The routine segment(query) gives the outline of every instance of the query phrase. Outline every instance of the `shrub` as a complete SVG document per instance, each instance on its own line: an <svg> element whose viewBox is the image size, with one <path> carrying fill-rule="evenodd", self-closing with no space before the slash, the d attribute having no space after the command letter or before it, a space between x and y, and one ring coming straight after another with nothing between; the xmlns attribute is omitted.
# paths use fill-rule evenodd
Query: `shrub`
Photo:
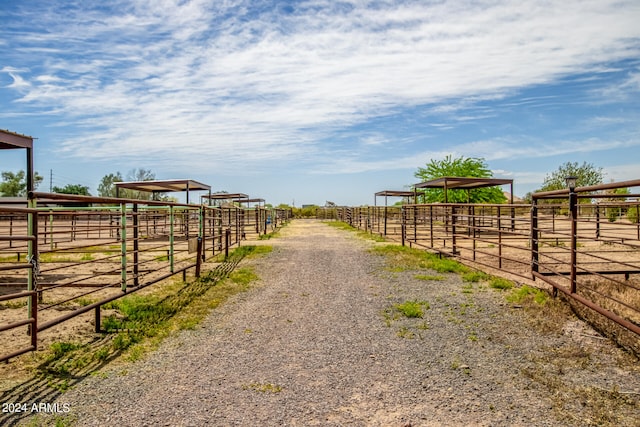
<svg viewBox="0 0 640 427"><path fill-rule="evenodd" d="M639 207L635 206L634 207L630 207L627 211L627 219L632 223L637 224L639 221L639 217L638 208Z"/></svg>
<svg viewBox="0 0 640 427"><path fill-rule="evenodd" d="M496 289L503 290L507 290L513 288L514 284L510 281L506 279L498 277L495 277L491 279L490 284L491 287Z"/></svg>

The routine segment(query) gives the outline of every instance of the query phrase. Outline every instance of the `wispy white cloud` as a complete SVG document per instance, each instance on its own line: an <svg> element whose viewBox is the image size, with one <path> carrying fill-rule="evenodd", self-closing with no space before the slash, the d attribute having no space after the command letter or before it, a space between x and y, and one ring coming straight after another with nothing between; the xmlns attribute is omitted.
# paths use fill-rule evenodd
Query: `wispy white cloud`
<svg viewBox="0 0 640 427"><path fill-rule="evenodd" d="M490 164L495 161L550 158L560 156L567 155L573 158L579 158L581 153L601 152L640 146L640 139L632 139L624 141L606 141L595 138L583 140L566 140L556 144L551 144L529 138L525 141L512 139L479 140L474 142L445 147L441 149L417 152L410 155L386 155L381 159L362 159L355 151L342 156L326 160L313 169L313 173L324 174L344 174L374 171L387 171L405 169L413 171L432 160L441 160L448 156L481 158ZM506 175L510 174L525 179L540 178L540 173L519 172L502 170L501 174Z"/></svg>
<svg viewBox="0 0 640 427"><path fill-rule="evenodd" d="M434 149L373 162L361 159L356 144L364 149L393 143L393 134L368 134L354 141L354 152L340 160L322 145L331 134L404 108L427 104L433 111L454 112L483 99L500 99L516 89L551 82L569 74L603 70L606 63L640 55L640 3L633 1L610 2L597 0L542 3L514 1L425 3L421 1L371 2L302 1L285 7L277 2L140 0L115 2L111 9L91 8L81 1L61 10L50 4L34 19L36 31L16 36L17 48L27 54L38 51L39 62L29 69L4 67L14 80L11 87L22 92L19 102L61 112L66 120L78 124L77 133L58 144L65 155L106 160L144 156L155 161L224 170L254 169L266 164L306 164L313 159L333 171L390 170L412 162L411 168L445 152ZM495 159L594 149L603 141L576 141L567 147L518 145L509 140L476 141L454 148L462 154ZM490 110L457 116L457 121L478 120L492 115ZM637 75L631 75L620 91L637 87ZM435 122L430 125L448 129L452 124Z"/></svg>

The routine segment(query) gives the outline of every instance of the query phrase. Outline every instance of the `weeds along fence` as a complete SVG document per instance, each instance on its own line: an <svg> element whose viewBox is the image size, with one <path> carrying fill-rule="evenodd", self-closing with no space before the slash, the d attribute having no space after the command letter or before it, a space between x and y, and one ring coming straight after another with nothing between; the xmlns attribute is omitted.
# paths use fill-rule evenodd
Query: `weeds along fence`
<svg viewBox="0 0 640 427"><path fill-rule="evenodd" d="M639 195L630 193L622 195L615 193L616 189L640 186L640 181L629 181L614 184L577 188L571 201L568 190L534 194L533 204L496 205L476 204L429 204L386 207L341 207L335 209L335 218L363 230L412 246L454 257L472 264L504 272L527 279L541 280L553 287L554 294L561 290L570 300L603 316L589 319L604 329L607 319L640 336L640 208Z"/></svg>
<svg viewBox="0 0 640 427"><path fill-rule="evenodd" d="M595 186L578 188L571 192L567 190L534 194L532 208L532 256L531 267L533 277L551 285L556 293L560 291L572 300L602 315L604 321L597 324L606 329L605 319L611 320L640 336L640 209L639 194L632 194L628 189L640 186L640 180ZM616 193L621 187L627 190L626 194Z"/></svg>
<svg viewBox="0 0 640 427"><path fill-rule="evenodd" d="M199 275L202 262L221 253L228 254L229 249L241 242L273 231L280 223L289 219L288 211L262 208L214 207L161 202L35 193L29 208L0 208L0 340L7 344L0 355L0 362L37 348L39 333L79 315L94 310L96 330L100 329L100 307L106 303L180 273L186 278L186 270L193 269ZM74 207L40 206L44 198L50 204L57 201Z"/></svg>

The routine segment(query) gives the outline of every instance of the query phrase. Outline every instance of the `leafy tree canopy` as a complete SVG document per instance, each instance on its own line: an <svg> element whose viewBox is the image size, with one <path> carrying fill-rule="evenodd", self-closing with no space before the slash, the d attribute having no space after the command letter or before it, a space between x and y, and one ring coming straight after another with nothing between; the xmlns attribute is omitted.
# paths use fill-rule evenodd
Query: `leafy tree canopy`
<svg viewBox="0 0 640 427"><path fill-rule="evenodd" d="M424 182L445 177L463 177L492 178L493 174L486 164L483 158L468 158L464 157L454 158L450 155L441 160L432 160L424 167L419 167L414 176ZM507 201L500 187L490 187L486 188L471 189L467 195L467 190L448 190L447 197L448 202L453 203L465 203L469 201L472 203L503 203ZM436 203L445 201L444 189L424 189L424 194L421 199L426 203Z"/></svg>
<svg viewBox="0 0 640 427"><path fill-rule="evenodd" d="M120 172L114 173L106 175L102 178L100 183L97 188L99 197L115 197L116 195L115 183L124 181Z"/></svg>
<svg viewBox="0 0 640 427"><path fill-rule="evenodd" d="M0 184L0 195L4 197L19 197L26 196L27 189L26 176L26 172L22 170L16 173L8 171L1 172L2 181ZM43 178L36 172L34 175L34 190L42 182Z"/></svg>
<svg viewBox="0 0 640 427"><path fill-rule="evenodd" d="M83 195L90 196L89 187L78 184L68 184L64 187L60 187L54 186L52 189L54 193L70 194L79 195Z"/></svg>
<svg viewBox="0 0 640 427"><path fill-rule="evenodd" d="M577 162L566 162L558 167L558 169L545 177L542 187L535 191L539 192L557 190L567 188L565 178L569 176L573 176L577 177L577 187L597 185L603 183L603 175L602 168L597 168L592 164L585 162L581 165Z"/></svg>
<svg viewBox="0 0 640 427"><path fill-rule="evenodd" d="M101 197L116 197L116 188L115 183L124 181L122 175L118 170L118 172L105 175L98 186L98 195ZM150 170L140 168L130 170L127 174L127 181L149 181L155 179L155 174ZM126 189L121 189L118 197L145 200L149 200L152 198L152 194L148 192L138 191ZM177 199L166 196L161 196L158 200L173 201Z"/></svg>

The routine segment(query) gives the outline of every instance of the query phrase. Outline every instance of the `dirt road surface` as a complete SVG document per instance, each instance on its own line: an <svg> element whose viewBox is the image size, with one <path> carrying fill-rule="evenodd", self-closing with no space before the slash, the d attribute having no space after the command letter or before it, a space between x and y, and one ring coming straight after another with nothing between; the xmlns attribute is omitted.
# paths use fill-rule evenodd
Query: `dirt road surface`
<svg viewBox="0 0 640 427"><path fill-rule="evenodd" d="M143 360L93 375L55 400L70 409L66 419L79 426L535 426L634 425L640 387L638 361L617 348L571 316L556 332L538 328L539 318L505 301L505 294L480 283L464 283L459 275L422 271L392 271L383 258L368 251L374 243L315 220L296 220L282 230L281 237L268 241L275 251L251 262L260 279L250 291L236 296L217 310L196 330L184 331L164 342L161 348ZM420 305L423 317L406 318L396 308L409 300ZM45 423L56 418L39 416Z"/></svg>

